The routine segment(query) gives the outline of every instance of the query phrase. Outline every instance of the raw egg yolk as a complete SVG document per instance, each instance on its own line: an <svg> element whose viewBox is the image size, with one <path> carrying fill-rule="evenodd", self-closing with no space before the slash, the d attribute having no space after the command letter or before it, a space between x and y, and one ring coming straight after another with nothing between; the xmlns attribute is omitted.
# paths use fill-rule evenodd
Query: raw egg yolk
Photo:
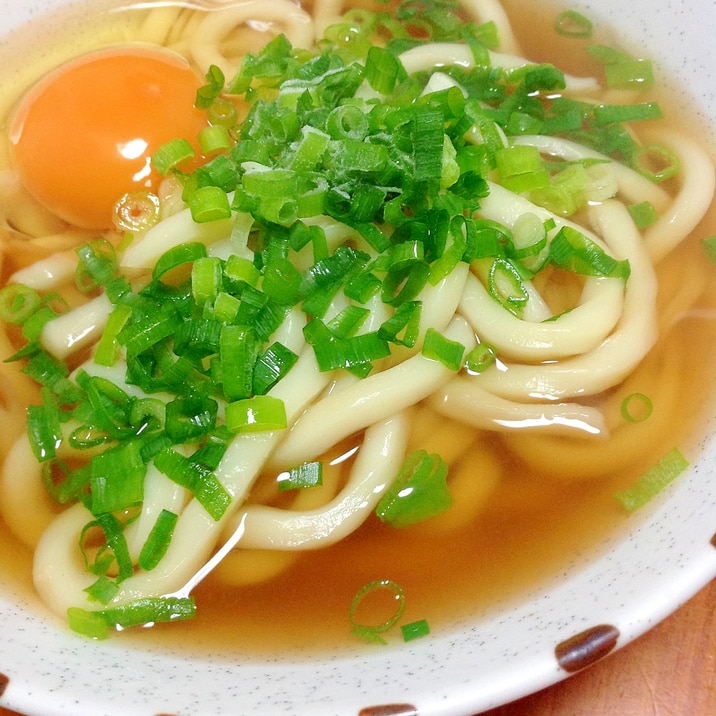
<svg viewBox="0 0 716 716"><path fill-rule="evenodd" d="M69 223L88 229L111 228L113 207L124 193L154 189L160 178L151 166L150 157L160 146L173 138L184 137L194 144L199 132L206 124L205 114L194 107L196 92L203 82L182 57L164 50L133 47L125 47L95 52L79 58L51 72L24 96L13 118L10 130L11 151L15 167L28 191L52 212Z"/></svg>

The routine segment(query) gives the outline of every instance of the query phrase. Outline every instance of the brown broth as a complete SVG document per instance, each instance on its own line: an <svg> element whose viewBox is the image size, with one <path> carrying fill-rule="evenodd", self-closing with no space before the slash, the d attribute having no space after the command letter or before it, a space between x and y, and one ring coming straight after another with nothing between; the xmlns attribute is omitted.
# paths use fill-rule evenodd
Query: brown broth
<svg viewBox="0 0 716 716"><path fill-rule="evenodd" d="M195 590L200 616L193 622L136 633L132 638L137 645L161 643L213 655L256 655L296 649L313 653L351 640L348 613L352 598L364 583L385 578L401 584L407 598L402 623L426 618L434 633L458 618L489 613L529 594L538 599L563 572L599 554L631 523L642 518L637 514L628 517L613 498L614 491L629 484L661 456L648 451L631 465L616 469L607 468L599 479L567 481L532 469L510 449L511 435L475 433L478 456L490 454L499 472L499 482L493 494L464 529L440 534L430 523L403 530L386 527L373 516L353 535L335 546L296 556L290 567L273 578L254 586L230 587L212 575ZM669 374L679 399L669 406L670 420L662 440L669 447L676 445L693 458L700 419L713 394L716 335L713 321L716 309L716 286L700 252L698 237L716 233L714 218L661 264L659 271L667 286L679 284L679 275L694 276L693 266L703 273L704 291L696 306L688 311L637 372L632 383L649 396L661 378L648 377L650 366L661 364L663 351L678 358L679 370ZM578 74L594 70L582 54L584 42L552 40L543 46L539 38L549 36L554 14L540 3L510 0L505 5L523 10L521 18L512 18L529 56L547 61L558 57L558 65ZM25 593L31 590L30 555L0 528L0 580L9 591ZM634 445L639 444L643 424L634 425ZM662 305L671 297L671 289L662 289L659 300ZM482 468L474 467L476 480L480 478Z"/></svg>

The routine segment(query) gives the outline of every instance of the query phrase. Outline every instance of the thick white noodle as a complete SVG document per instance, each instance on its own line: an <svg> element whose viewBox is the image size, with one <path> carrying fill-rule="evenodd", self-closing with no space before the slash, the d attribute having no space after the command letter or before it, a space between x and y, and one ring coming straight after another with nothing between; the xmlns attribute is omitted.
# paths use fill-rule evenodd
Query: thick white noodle
<svg viewBox="0 0 716 716"><path fill-rule="evenodd" d="M235 217L204 223L195 223L192 219L190 209L185 209L168 217L148 230L143 236L136 238L123 254L120 261L120 266L125 269L134 269L151 270L161 255L173 248L184 243L195 242L203 243L208 246L231 235Z"/></svg>
<svg viewBox="0 0 716 716"><path fill-rule="evenodd" d="M44 530L56 516L56 509L43 483L42 476L42 467L33 455L27 435L23 434L16 441L5 459L0 477L0 513L4 522L16 537L32 549L36 546Z"/></svg>
<svg viewBox="0 0 716 716"><path fill-rule="evenodd" d="M602 413L598 409L576 403L528 403L509 400L493 394L481 387L479 377L456 377L431 396L428 403L433 409L453 419L480 429L498 432L511 431L517 428L543 434L591 437L606 437L608 433Z"/></svg>
<svg viewBox="0 0 716 716"><path fill-rule="evenodd" d="M657 288L656 276L642 239L624 205L611 201L590 209L591 222L608 242L612 254L617 258L630 260L631 273L626 288L623 313L613 333L591 352L559 362L536 365L503 365L491 367L480 376L481 385L486 390L500 396L519 401L541 400L560 401L566 398L597 393L616 384L635 368L654 343L657 332L655 299Z"/></svg>
<svg viewBox="0 0 716 716"><path fill-rule="evenodd" d="M403 413L374 424L367 429L347 483L338 495L324 506L305 511L287 510L261 505L250 505L243 513L232 519L230 528L236 529L242 521L244 530L237 547L286 550L304 550L327 546L345 538L362 524L376 506L382 495L397 473L404 458L410 427L408 417Z"/></svg>
<svg viewBox="0 0 716 716"><path fill-rule="evenodd" d="M73 278L77 263L77 256L74 251L68 250L51 255L17 271L8 279L8 283L22 284L38 291L48 291L66 283Z"/></svg>
<svg viewBox="0 0 716 716"><path fill-rule="evenodd" d="M221 52L222 43L237 26L244 24L263 30L275 35L283 32L294 47L309 48L314 44L315 33L311 16L298 5L290 0L245 0L223 7L217 8L207 14L193 31L190 42L190 52L194 60L205 74L212 64L221 68L227 78L231 78L238 68L241 57L225 57Z"/></svg>
<svg viewBox="0 0 716 716"><path fill-rule="evenodd" d="M586 280L578 305L553 319L542 322L523 320L511 313L491 297L481 281L471 274L467 281L460 305L460 312L468 321L482 341L492 345L502 357L532 363L563 358L584 353L594 348L607 337L616 324L621 314L624 296L624 282L620 279L599 277Z"/></svg>
<svg viewBox="0 0 716 716"><path fill-rule="evenodd" d="M271 463L283 466L297 465L321 454L341 440L424 399L450 379L453 373L441 363L418 354L397 365L349 385L345 389L333 392L311 407L299 418L277 450ZM469 351L475 343L474 334L463 319L455 318L444 333L449 339L463 343Z"/></svg>
<svg viewBox="0 0 716 716"><path fill-rule="evenodd" d="M42 344L45 350L57 358L64 359L81 348L91 345L99 340L113 305L104 293L50 321L43 327L40 338Z"/></svg>
<svg viewBox="0 0 716 716"><path fill-rule="evenodd" d="M649 143L655 143L668 147L680 158L680 169L677 179L679 183L679 192L671 204L660 216L657 222L643 231L649 253L655 263L659 261L692 232L705 215L713 199L716 181L714 163L706 151L697 142L683 134L674 131L650 129L644 134Z"/></svg>

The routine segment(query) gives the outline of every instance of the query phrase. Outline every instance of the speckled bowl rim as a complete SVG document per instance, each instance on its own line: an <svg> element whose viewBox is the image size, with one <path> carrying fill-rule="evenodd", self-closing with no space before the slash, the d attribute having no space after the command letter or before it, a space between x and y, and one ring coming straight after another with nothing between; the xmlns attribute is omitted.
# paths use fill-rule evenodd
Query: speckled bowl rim
<svg viewBox="0 0 716 716"><path fill-rule="evenodd" d="M311 716L383 715L465 716L506 703L565 678L568 671L630 642L683 604L716 575L716 417L710 413L698 461L625 529L599 546L593 558L569 568L546 590L534 589L520 603L486 617L457 622L441 633L409 644L331 654L322 659L270 659L228 664L225 659L189 660L177 654L130 651L118 640L96 644L70 634L42 616L20 596L1 596L0 704L32 716L126 716L281 713ZM621 0L577 1L568 4L594 18L617 19L625 37L643 48L661 48L658 60L690 91L679 90L685 102L694 103L712 130L708 141L716 148L716 101L714 75L716 64L716 7L713 1L657 0L624 4ZM69 4L68 0L37 0L20 4L13 0L0 0L0 34L49 8ZM559 663L554 649L568 646L575 635L581 648L570 653L587 654L584 662Z"/></svg>

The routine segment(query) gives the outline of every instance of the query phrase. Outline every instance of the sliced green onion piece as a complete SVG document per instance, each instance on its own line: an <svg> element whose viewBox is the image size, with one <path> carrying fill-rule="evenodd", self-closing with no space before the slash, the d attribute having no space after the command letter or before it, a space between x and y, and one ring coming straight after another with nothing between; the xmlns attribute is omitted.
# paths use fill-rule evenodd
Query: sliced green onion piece
<svg viewBox="0 0 716 716"><path fill-rule="evenodd" d="M199 134L199 142L202 153L207 156L230 149L234 145L227 127L220 124L214 124L202 129ZM233 105L228 104L228 106L233 108Z"/></svg>
<svg viewBox="0 0 716 716"><path fill-rule="evenodd" d="M675 176L679 170L680 166L679 157L666 147L659 145L649 145L637 148L632 157L632 165L634 169L655 183L660 183Z"/></svg>
<svg viewBox="0 0 716 716"><path fill-rule="evenodd" d="M266 393L283 378L298 360L298 355L280 343L276 342L270 346L258 356L254 368L252 382L252 390L255 395L262 395Z"/></svg>
<svg viewBox="0 0 716 716"><path fill-rule="evenodd" d="M43 462L54 458L62 442L62 430L60 421L59 410L52 400L45 400L42 405L30 405L27 409L27 432L33 454L38 462Z"/></svg>
<svg viewBox="0 0 716 716"><path fill-rule="evenodd" d="M199 188L192 192L189 201L189 206L193 220L197 223L206 223L231 217L231 208L228 196L223 189L216 186L207 186Z"/></svg>
<svg viewBox="0 0 716 716"><path fill-rule="evenodd" d="M285 429L287 425L287 419L285 405L282 400L266 395L258 395L251 398L236 401L227 405L225 411L226 429L232 433L247 433L271 431Z"/></svg>
<svg viewBox="0 0 716 716"><path fill-rule="evenodd" d="M98 239L82 245L75 250L79 260L75 272L75 283L82 292L89 292L105 285L114 278L117 265L117 257L113 246L107 241L103 239Z"/></svg>
<svg viewBox="0 0 716 716"><path fill-rule="evenodd" d="M190 242L181 244L167 251L157 261L152 272L152 279L156 281L170 271L185 264L190 263L207 256L207 250L205 244L198 242Z"/></svg>
<svg viewBox="0 0 716 716"><path fill-rule="evenodd" d="M421 351L423 356L440 362L451 370L458 371L462 366L462 359L465 351L465 347L461 343L448 339L432 327L427 329Z"/></svg>
<svg viewBox="0 0 716 716"><path fill-rule="evenodd" d="M583 275L617 277L626 280L630 272L628 260L617 260L610 256L591 240L579 231L568 226L563 226L555 236L550 245L550 260L556 267Z"/></svg>
<svg viewBox="0 0 716 716"><path fill-rule="evenodd" d="M160 175L164 176L168 174L170 170L176 167L183 162L194 157L195 153L189 141L183 138L179 138L170 141L159 147L152 157L151 162L152 165Z"/></svg>
<svg viewBox="0 0 716 716"><path fill-rule="evenodd" d="M665 488L671 482L688 468L689 463L677 448L673 448L655 465L645 473L634 483L624 490L615 493L614 497L629 511L635 510L645 505Z"/></svg>
<svg viewBox="0 0 716 716"><path fill-rule="evenodd" d="M36 291L22 284L10 284L0 290L0 319L6 322L21 325L42 306L42 299Z"/></svg>
<svg viewBox="0 0 716 716"><path fill-rule="evenodd" d="M365 67L365 76L372 89L381 94L387 95L393 92L401 67L399 62L396 57L387 50L378 46L371 46L367 55Z"/></svg>
<svg viewBox="0 0 716 716"><path fill-rule="evenodd" d="M96 524L100 526L105 535L107 546L111 551L117 564L118 572L116 579L118 583L130 577L134 573L134 569L127 542L123 530L122 526L117 518L112 513L104 513L96 515Z"/></svg>
<svg viewBox="0 0 716 716"><path fill-rule="evenodd" d="M72 630L85 636L99 640L107 638L110 628L126 628L195 618L196 606L193 597L149 597L139 599L122 606L98 611L91 611L71 606L67 611L69 625Z"/></svg>
<svg viewBox="0 0 716 716"><path fill-rule="evenodd" d="M290 469L279 474L277 479L278 483L278 489L281 491L297 489L301 489L323 485L323 464L320 462L309 462Z"/></svg>
<svg viewBox="0 0 716 716"><path fill-rule="evenodd" d="M176 443L185 443L204 436L215 427L218 410L218 403L210 397L194 394L179 396L166 404L166 415L165 430L170 439Z"/></svg>
<svg viewBox="0 0 716 716"><path fill-rule="evenodd" d="M487 290L491 297L509 311L517 315L521 313L529 297L521 276L519 272L512 262L502 258L497 258L489 265Z"/></svg>
<svg viewBox="0 0 716 716"><path fill-rule="evenodd" d="M500 174L501 182L507 189L516 193L520 193L546 187L549 183L549 176L545 169L538 149L530 145L515 145L499 149L495 154L496 165Z"/></svg>
<svg viewBox="0 0 716 716"><path fill-rule="evenodd" d="M231 498L212 471L204 466L190 460L168 447L161 450L154 458L154 464L157 469L178 484L189 489L211 517L217 522L222 517L231 502Z"/></svg>
<svg viewBox="0 0 716 716"><path fill-rule="evenodd" d="M402 635L405 642L409 642L413 640L430 634L430 629L427 620L423 619L416 621L401 626Z"/></svg>
<svg viewBox="0 0 716 716"><path fill-rule="evenodd" d="M93 359L97 365L112 366L116 363L119 353L119 345L117 337L120 332L125 326L129 320L132 314L132 310L130 306L126 304L119 304L113 310L109 316L102 335L97 345Z"/></svg>
<svg viewBox="0 0 716 716"><path fill-rule="evenodd" d="M438 454L429 454L423 450L417 450L406 458L395 479L381 499L376 508L376 515L384 522L394 527L404 527L424 521L445 511L452 505L453 500L446 483L448 466Z"/></svg>
<svg viewBox="0 0 716 716"><path fill-rule="evenodd" d="M492 365L496 359L496 351L491 345L484 343L480 343L467 353L465 360L465 366L468 372L478 374L482 372Z"/></svg>
<svg viewBox="0 0 716 716"><path fill-rule="evenodd" d="M703 250L707 258L712 264L716 264L716 236L710 236L702 239L701 244Z"/></svg>
<svg viewBox="0 0 716 716"><path fill-rule="evenodd" d="M573 10L566 10L558 14L555 25L555 29L558 34L565 37L574 38L588 38L592 36L593 28L592 22L582 14Z"/></svg>
<svg viewBox="0 0 716 716"><path fill-rule="evenodd" d="M144 480L146 472L146 466L141 458L139 441L134 440L94 456L92 460L90 481L91 493L90 510L96 515L106 512L118 511L142 502L144 495Z"/></svg>
<svg viewBox="0 0 716 716"><path fill-rule="evenodd" d="M601 125L622 122L654 120L663 118L663 113L657 102L646 102L648 103L620 105L599 105L595 106L593 112L596 124Z"/></svg>
<svg viewBox="0 0 716 716"><path fill-rule="evenodd" d="M654 76L653 65L651 61L646 59L642 59L628 58L628 59L608 64L604 67L607 86L611 89L631 89L640 90L654 85Z"/></svg>
<svg viewBox="0 0 716 716"><path fill-rule="evenodd" d="M107 638L109 633L109 625L100 612L87 610L77 607L70 607L67 611L68 626L74 632L95 640L103 640Z"/></svg>
<svg viewBox="0 0 716 716"><path fill-rule="evenodd" d="M222 279L223 275L221 261L215 257L200 257L193 263L191 276L192 294L195 302L199 305L215 301L222 285Z"/></svg>
<svg viewBox="0 0 716 716"><path fill-rule="evenodd" d="M402 615L405 607L405 595L402 587L392 580L384 579L370 582L364 585L353 598L349 612L349 617L353 634L373 643L387 644L382 634L396 624ZM365 624L358 620L358 612L363 601L368 597L382 591L388 591L393 593L393 600L395 604L394 610L388 618L375 624Z"/></svg>
<svg viewBox="0 0 716 716"><path fill-rule="evenodd" d="M254 332L251 328L241 325L229 325L222 328L220 340L220 354L223 390L226 397L231 400L247 398L251 395L252 390L254 366L256 358L256 340Z"/></svg>
<svg viewBox="0 0 716 716"><path fill-rule="evenodd" d="M640 203L628 205L627 208L638 229L643 229L655 223L658 219L658 214L654 206L649 201L644 201Z"/></svg>
<svg viewBox="0 0 716 716"><path fill-rule="evenodd" d="M120 588L116 581L103 574L89 587L83 590L87 593L89 598L102 604L107 604L116 595Z"/></svg>
<svg viewBox="0 0 716 716"><path fill-rule="evenodd" d="M138 564L141 569L148 570L154 569L165 555L172 537L174 529L178 519L178 515L164 508L158 516L141 550L138 560Z"/></svg>
<svg viewBox="0 0 716 716"><path fill-rule="evenodd" d="M641 393L633 393L628 396L622 401L621 408L621 414L624 419L631 423L638 423L647 420L651 415L653 411L653 404L649 397Z"/></svg>

